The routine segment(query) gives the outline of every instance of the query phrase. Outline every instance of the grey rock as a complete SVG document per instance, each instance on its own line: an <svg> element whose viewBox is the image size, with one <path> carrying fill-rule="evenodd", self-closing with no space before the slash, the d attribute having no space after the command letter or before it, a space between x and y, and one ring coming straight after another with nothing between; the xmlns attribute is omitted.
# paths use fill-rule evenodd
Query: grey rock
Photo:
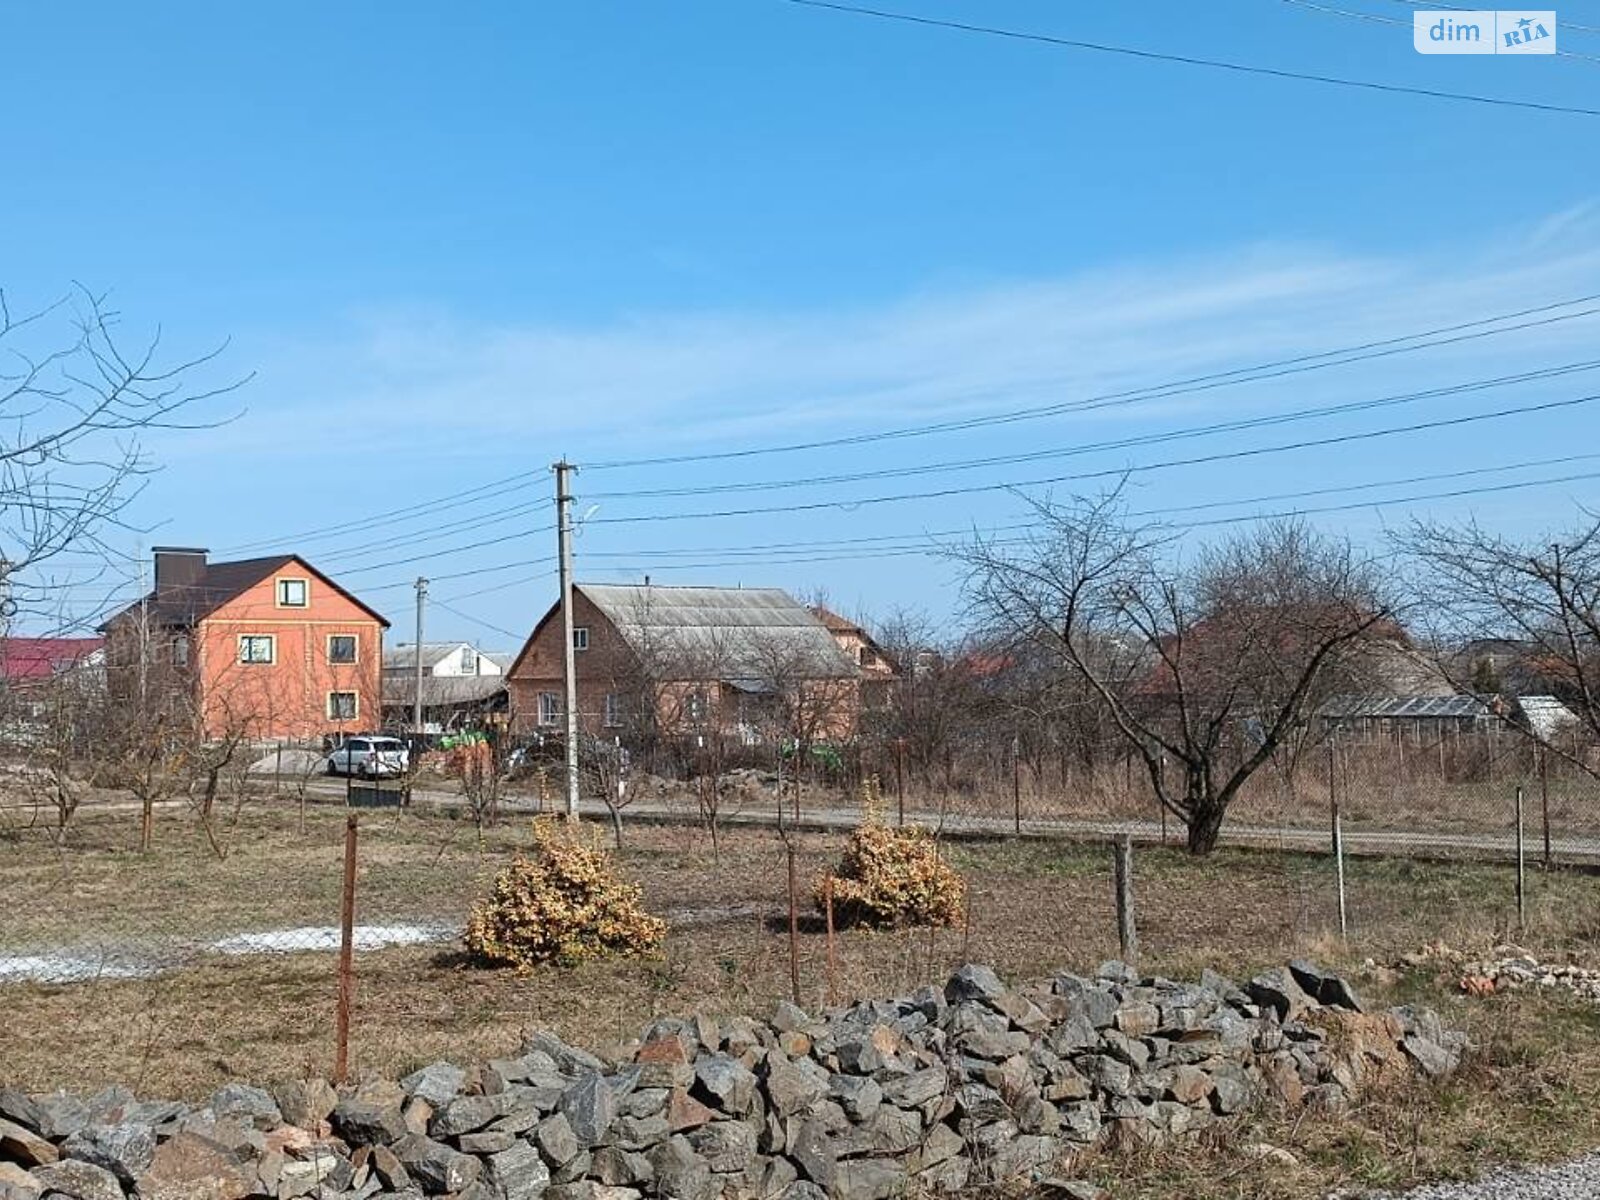
<svg viewBox="0 0 1600 1200"><path fill-rule="evenodd" d="M282 1084L274 1090L274 1098L284 1123L312 1129L330 1116L339 1103L339 1096L325 1079L305 1079Z"/></svg>
<svg viewBox="0 0 1600 1200"><path fill-rule="evenodd" d="M565 1114L556 1113L538 1125L534 1134L534 1141L552 1167L560 1167L576 1158L583 1150Z"/></svg>
<svg viewBox="0 0 1600 1200"><path fill-rule="evenodd" d="M544 1194L547 1200L600 1200L601 1186L589 1180L581 1179L564 1183L553 1184Z"/></svg>
<svg viewBox="0 0 1600 1200"><path fill-rule="evenodd" d="M904 1076L884 1080L881 1086L883 1096L886 1101L900 1107L918 1107L944 1094L947 1088L948 1081L945 1069L938 1067L929 1067Z"/></svg>
<svg viewBox="0 0 1600 1200"><path fill-rule="evenodd" d="M808 1108L825 1094L826 1089L822 1082L809 1072L800 1068L783 1055L773 1052L767 1059L764 1084L769 1101L779 1117L786 1117Z"/></svg>
<svg viewBox="0 0 1600 1200"><path fill-rule="evenodd" d="M1074 1102L1057 1106L1060 1119L1060 1136L1074 1143L1092 1143L1099 1137L1102 1126L1101 1112L1098 1106L1089 1102Z"/></svg>
<svg viewBox="0 0 1600 1200"><path fill-rule="evenodd" d="M802 1029L811 1021L806 1013L791 1002L785 1000L778 1002L770 1023L774 1029L780 1032L790 1032Z"/></svg>
<svg viewBox="0 0 1600 1200"><path fill-rule="evenodd" d="M444 1060L431 1064L399 1081L408 1096L419 1097L437 1108L442 1108L460 1094L465 1080L465 1074L462 1069Z"/></svg>
<svg viewBox="0 0 1600 1200"><path fill-rule="evenodd" d="M788 1154L805 1177L825 1190L830 1190L838 1168L837 1153L825 1127L819 1121L809 1119L798 1122Z"/></svg>
<svg viewBox="0 0 1600 1200"><path fill-rule="evenodd" d="M717 1054L700 1060L695 1066L695 1081L692 1091L696 1098L729 1114L742 1115L750 1111L755 1097L757 1078L738 1061L724 1054Z"/></svg>
<svg viewBox="0 0 1600 1200"><path fill-rule="evenodd" d="M233 1082L217 1090L210 1099L208 1107L220 1117L229 1117L251 1122L259 1129L268 1130L283 1124L284 1119L277 1103L271 1095L262 1088Z"/></svg>
<svg viewBox="0 0 1600 1200"><path fill-rule="evenodd" d="M438 1194L459 1192L478 1179L482 1166L478 1159L425 1136L409 1134L393 1146L393 1151L410 1176L421 1184L428 1193Z"/></svg>
<svg viewBox="0 0 1600 1200"><path fill-rule="evenodd" d="M1288 970L1302 990L1320 1004L1358 1012L1362 1010L1359 1000L1350 984L1337 974L1322 969L1306 960L1296 959L1288 963Z"/></svg>
<svg viewBox="0 0 1600 1200"><path fill-rule="evenodd" d="M654 1168L649 1158L644 1154L608 1145L596 1151L593 1156L589 1174L601 1183L610 1187L642 1185L650 1183L654 1180Z"/></svg>
<svg viewBox="0 0 1600 1200"><path fill-rule="evenodd" d="M951 975L944 988L944 997L951 1004L969 1000L991 1000L1000 996L1007 990L993 970L985 966L966 963Z"/></svg>
<svg viewBox="0 0 1600 1200"><path fill-rule="evenodd" d="M756 1155L756 1133L750 1126L742 1122L718 1121L695 1130L687 1135L690 1145L713 1172L728 1173L743 1171L750 1165Z"/></svg>
<svg viewBox="0 0 1600 1200"><path fill-rule="evenodd" d="M551 1176L552 1184L564 1184L576 1181L587 1176L592 1166L593 1156L589 1150L582 1150L576 1157L560 1167L552 1169Z"/></svg>
<svg viewBox="0 0 1600 1200"><path fill-rule="evenodd" d="M850 1119L857 1122L863 1122L871 1119L884 1099L884 1091L876 1081L870 1078L839 1074L830 1076L827 1091L828 1096L840 1105ZM918 1106L942 1092L944 1080L941 1072L937 1072L939 1089L921 1098L910 1101L913 1106ZM909 1081L913 1076L903 1076L902 1081ZM901 1089L900 1094L905 1095L910 1089Z"/></svg>
<svg viewBox="0 0 1600 1200"><path fill-rule="evenodd" d="M275 1194L279 1200L292 1200L326 1187L330 1191L340 1191L350 1177L350 1166L330 1150L315 1150L308 1158L285 1161L277 1175Z"/></svg>
<svg viewBox="0 0 1600 1200"><path fill-rule="evenodd" d="M566 1119L580 1145L587 1148L599 1144L616 1117L616 1103L612 1090L605 1080L598 1075L588 1075L567 1089L562 1095L558 1109Z"/></svg>
<svg viewBox="0 0 1600 1200"><path fill-rule="evenodd" d="M410 1176L397 1156L388 1147L376 1146L371 1148L368 1161L372 1174L382 1185L384 1189L393 1192L403 1192L411 1188Z"/></svg>
<svg viewBox="0 0 1600 1200"><path fill-rule="evenodd" d="M533 1147L525 1143L518 1143L510 1148L488 1156L484 1164L483 1179L495 1200L534 1200L545 1193L550 1185L550 1174L539 1154Z"/></svg>
<svg viewBox="0 0 1600 1200"><path fill-rule="evenodd" d="M1292 1021L1316 1001L1299 986L1289 968L1277 968L1257 976L1246 985L1244 990L1256 1004L1272 1009L1280 1022Z"/></svg>
<svg viewBox="0 0 1600 1200"><path fill-rule="evenodd" d="M0 1118L0 1159L8 1159L28 1167L54 1162L62 1155L51 1141L24 1125Z"/></svg>
<svg viewBox="0 0 1600 1200"><path fill-rule="evenodd" d="M714 1182L711 1171L683 1135L675 1135L656 1147L649 1156L655 1175L655 1193L664 1200L712 1200L721 1190L721 1184Z"/></svg>
<svg viewBox="0 0 1600 1200"><path fill-rule="evenodd" d="M542 1031L531 1036L523 1047L524 1054L537 1050L549 1056L559 1070L569 1075L588 1073L604 1073L605 1065L598 1057L586 1051L569 1046L553 1034Z"/></svg>
<svg viewBox="0 0 1600 1200"><path fill-rule="evenodd" d="M1214 1110L1221 1115L1229 1115L1245 1109L1256 1098L1256 1088L1244 1070L1233 1064L1220 1064L1212 1070L1213 1088L1211 1099Z"/></svg>
<svg viewBox="0 0 1600 1200"><path fill-rule="evenodd" d="M131 1186L150 1166L155 1154L156 1140L152 1126L133 1123L117 1124L90 1124L66 1141L61 1148L62 1156L92 1163L109 1171L125 1186Z"/></svg>
<svg viewBox="0 0 1600 1200"><path fill-rule="evenodd" d="M837 1164L832 1185L827 1189L830 1200L886 1200L904 1190L907 1177L905 1169L891 1162L872 1159L860 1159Z"/></svg>
<svg viewBox="0 0 1600 1200"><path fill-rule="evenodd" d="M0 1160L0 1200L39 1200L43 1192L43 1185L28 1171L16 1163Z"/></svg>
<svg viewBox="0 0 1600 1200"><path fill-rule="evenodd" d="M78 1200L123 1200L123 1188L116 1176L108 1170L85 1161L69 1159L33 1168L31 1174L42 1186L43 1190Z"/></svg>
<svg viewBox="0 0 1600 1200"><path fill-rule="evenodd" d="M1405 1053L1416 1064L1428 1079L1439 1079L1448 1075L1456 1069L1460 1058L1436 1042L1419 1033L1406 1033L1401 1044Z"/></svg>
<svg viewBox="0 0 1600 1200"><path fill-rule="evenodd" d="M18 1090L7 1088L0 1088L0 1118L10 1121L31 1131L48 1137L44 1129L46 1118L41 1108L33 1098Z"/></svg>
<svg viewBox="0 0 1600 1200"><path fill-rule="evenodd" d="M82 1129L90 1121L90 1114L86 1105L78 1098L62 1091L36 1095L28 1098L39 1123L31 1126L44 1137L53 1141L61 1141Z"/></svg>
<svg viewBox="0 0 1600 1200"><path fill-rule="evenodd" d="M330 1123L341 1138L352 1146L391 1145L407 1135L408 1131L399 1105L370 1103L352 1099L339 1102L329 1117Z"/></svg>
<svg viewBox="0 0 1600 1200"><path fill-rule="evenodd" d="M434 1114L428 1129L429 1135L435 1139L453 1137L483 1129L495 1121L510 1115L523 1106L521 1093L507 1092L498 1094L459 1096Z"/></svg>
<svg viewBox="0 0 1600 1200"><path fill-rule="evenodd" d="M620 1117L613 1122L607 1140L626 1149L646 1150L670 1135L673 1131L671 1122L663 1112L646 1117Z"/></svg>
<svg viewBox="0 0 1600 1200"><path fill-rule="evenodd" d="M484 1130L479 1132L464 1134L457 1139L457 1146L463 1152L482 1157L504 1152L517 1143L516 1135L503 1131Z"/></svg>

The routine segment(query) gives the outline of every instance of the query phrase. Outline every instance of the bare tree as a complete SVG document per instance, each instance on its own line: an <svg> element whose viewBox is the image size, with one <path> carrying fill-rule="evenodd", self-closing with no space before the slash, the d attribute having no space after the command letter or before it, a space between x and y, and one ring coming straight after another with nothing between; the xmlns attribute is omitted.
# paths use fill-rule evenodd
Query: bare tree
<svg viewBox="0 0 1600 1200"><path fill-rule="evenodd" d="M1246 782L1309 716L1325 674L1360 639L1393 619L1376 572L1345 543L1323 538L1298 521L1269 522L1182 562L1169 533L1130 521L1118 491L1098 498L1065 504L1033 500L1037 529L1017 548L980 537L958 555L968 568L968 594L981 624L1047 650L1087 684L1122 739L1143 763L1160 803L1186 826L1190 851L1204 855L1215 848L1228 809Z"/></svg>
<svg viewBox="0 0 1600 1200"><path fill-rule="evenodd" d="M191 419L196 404L237 388L243 380L214 388L192 387L190 381L218 352L186 360L163 361L160 333L129 350L119 336L120 316L103 296L79 287L57 302L24 314L15 312L0 289L0 581L5 582L6 617L46 604L61 584L40 574L48 562L69 549L107 563L121 556L103 540L107 529L123 526L125 510L155 468L140 439L150 430L200 428L215 422ZM76 577L72 583L81 589L94 578Z"/></svg>
<svg viewBox="0 0 1600 1200"><path fill-rule="evenodd" d="M1433 657L1440 671L1462 691L1499 690L1508 671L1461 651L1474 640L1487 640L1512 646L1517 661L1510 666L1522 686L1548 689L1570 708L1590 743L1600 740L1600 518L1564 534L1518 540L1483 529L1475 520L1457 524L1417 522L1396 539L1419 568L1415 575L1420 609L1430 614ZM1600 766L1568 739L1556 737L1558 726L1519 719L1509 707L1495 706L1495 714L1548 751L1570 761L1592 775L1600 776Z"/></svg>

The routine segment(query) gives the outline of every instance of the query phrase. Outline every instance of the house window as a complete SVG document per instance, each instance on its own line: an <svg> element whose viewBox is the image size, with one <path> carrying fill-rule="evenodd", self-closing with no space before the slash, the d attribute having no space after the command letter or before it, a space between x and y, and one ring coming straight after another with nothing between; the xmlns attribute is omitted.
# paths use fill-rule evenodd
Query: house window
<svg viewBox="0 0 1600 1200"><path fill-rule="evenodd" d="M280 607L303 608L308 606L308 580L301 578L282 578L277 581L277 603Z"/></svg>
<svg viewBox="0 0 1600 1200"><path fill-rule="evenodd" d="M271 635L240 635L238 641L238 661L243 664L272 664L275 660L275 637Z"/></svg>
<svg viewBox="0 0 1600 1200"><path fill-rule="evenodd" d="M358 713L358 693L351 691L334 691L327 694L327 715L330 720L339 721L347 721L356 720Z"/></svg>
<svg viewBox="0 0 1600 1200"><path fill-rule="evenodd" d="M561 697L558 693L550 692L539 693L538 723L542 726L555 726L559 724L562 714L562 702Z"/></svg>
<svg viewBox="0 0 1600 1200"><path fill-rule="evenodd" d="M698 724L705 721L707 713L707 698L704 690L697 688L690 693L687 700L686 711L687 719L692 723Z"/></svg>
<svg viewBox="0 0 1600 1200"><path fill-rule="evenodd" d="M179 667L184 667L189 664L190 656L190 642L187 636L180 634L174 638L171 644L171 652L172 662Z"/></svg>
<svg viewBox="0 0 1600 1200"><path fill-rule="evenodd" d="M479 657L475 649L471 647L463 647L460 654L460 669L463 675L476 676L479 672Z"/></svg>
<svg viewBox="0 0 1600 1200"><path fill-rule="evenodd" d="M589 629L586 627L575 627L573 631L573 646L575 651L586 651L589 647Z"/></svg>
<svg viewBox="0 0 1600 1200"><path fill-rule="evenodd" d="M603 720L605 728L619 728L624 724L622 697L615 693L608 693L604 695L603 712Z"/></svg>
<svg viewBox="0 0 1600 1200"><path fill-rule="evenodd" d="M328 639L328 661L332 664L354 664L357 660L357 652L358 640L356 635L330 635Z"/></svg>

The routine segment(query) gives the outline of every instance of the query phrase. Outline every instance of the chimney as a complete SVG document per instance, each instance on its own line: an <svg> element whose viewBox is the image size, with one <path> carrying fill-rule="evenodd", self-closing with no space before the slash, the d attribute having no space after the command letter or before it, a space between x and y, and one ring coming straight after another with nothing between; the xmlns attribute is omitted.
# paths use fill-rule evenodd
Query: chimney
<svg viewBox="0 0 1600 1200"><path fill-rule="evenodd" d="M172 591L197 586L202 580L206 572L208 550L203 548L167 547L154 547L155 592L159 595Z"/></svg>

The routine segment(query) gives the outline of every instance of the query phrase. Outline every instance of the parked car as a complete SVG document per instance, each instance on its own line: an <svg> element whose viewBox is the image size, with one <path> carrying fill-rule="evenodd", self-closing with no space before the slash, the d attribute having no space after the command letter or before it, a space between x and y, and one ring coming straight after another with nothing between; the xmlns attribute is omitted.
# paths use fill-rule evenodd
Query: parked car
<svg viewBox="0 0 1600 1200"><path fill-rule="evenodd" d="M329 775L357 775L369 778L403 775L409 768L409 751L404 742L396 738L375 736L355 736L347 739L327 756L326 770Z"/></svg>

